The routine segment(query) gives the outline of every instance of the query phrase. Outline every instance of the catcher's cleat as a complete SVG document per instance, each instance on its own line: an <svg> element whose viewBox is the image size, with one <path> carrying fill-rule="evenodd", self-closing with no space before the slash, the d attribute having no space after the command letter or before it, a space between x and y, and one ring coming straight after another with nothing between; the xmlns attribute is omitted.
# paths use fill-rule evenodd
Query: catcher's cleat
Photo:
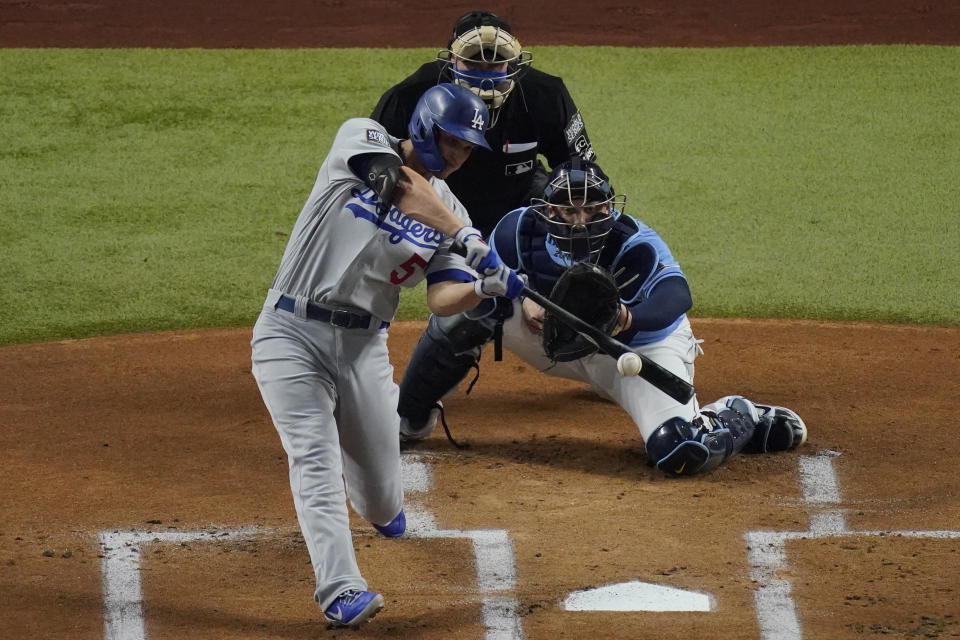
<svg viewBox="0 0 960 640"><path fill-rule="evenodd" d="M757 404L756 408L759 414L759 418L753 440L753 444L758 452L774 452L792 450L804 443L807 437L807 429L802 419L793 411L784 407L763 405Z"/></svg>
<svg viewBox="0 0 960 640"><path fill-rule="evenodd" d="M384 606L384 599L379 593L362 590L351 589L342 592L324 612L325 618L336 627L353 627L361 625L374 617Z"/></svg>
<svg viewBox="0 0 960 640"><path fill-rule="evenodd" d="M419 441L427 438L435 428L437 421L442 409L442 402L438 401L430 412L426 420L421 424L413 425L407 417L401 417L400 424L400 442L410 442Z"/></svg>
<svg viewBox="0 0 960 640"><path fill-rule="evenodd" d="M742 396L726 396L707 406L709 407L720 406L724 406L737 412L755 424L759 423L760 417L760 411L757 405ZM704 411L708 408L704 406Z"/></svg>
<svg viewBox="0 0 960 640"><path fill-rule="evenodd" d="M405 531L406 525L405 512L401 509L398 515L389 523L385 525L379 525L375 523L372 523L374 528L383 535L390 538L402 536Z"/></svg>

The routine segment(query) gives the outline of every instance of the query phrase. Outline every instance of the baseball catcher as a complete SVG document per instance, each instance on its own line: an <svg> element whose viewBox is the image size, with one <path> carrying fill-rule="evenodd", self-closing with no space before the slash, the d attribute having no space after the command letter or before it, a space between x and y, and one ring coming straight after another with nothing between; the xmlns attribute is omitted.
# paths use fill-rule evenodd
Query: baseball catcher
<svg viewBox="0 0 960 640"><path fill-rule="evenodd" d="M692 384L695 360L702 352L685 313L692 307L692 297L685 275L664 240L653 229L623 212L626 198L616 195L608 177L597 164L575 158L553 169L543 193L532 205L511 211L496 227L489 244L506 265L527 277L529 287L596 327L601 327L637 352ZM682 405L637 376L619 376L614 359L596 349L588 340L563 326L534 301L523 297L514 301L497 301L507 307L501 333L504 347L545 373L588 383L600 395L619 404L636 425L644 441L649 462L669 474L686 475L710 471L739 452L776 452L794 449L805 441L808 430L799 415L786 407L755 403L739 395L726 396L700 408L696 396ZM437 400L453 390L475 363L483 344L494 336L496 315L486 306L430 326L415 349L400 389L401 434L408 440L424 439L435 426ZM442 371L442 378L431 377L430 372ZM404 386L416 378L416 388Z"/></svg>

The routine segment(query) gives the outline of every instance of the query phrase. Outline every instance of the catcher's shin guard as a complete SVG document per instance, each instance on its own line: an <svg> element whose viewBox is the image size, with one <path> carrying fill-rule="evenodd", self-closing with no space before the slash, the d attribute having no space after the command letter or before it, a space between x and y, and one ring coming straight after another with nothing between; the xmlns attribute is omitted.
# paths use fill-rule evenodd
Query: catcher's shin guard
<svg viewBox="0 0 960 640"><path fill-rule="evenodd" d="M398 412L401 418L401 438L406 441L424 439L432 432L439 414L438 404L441 399L455 389L479 359L483 345L492 338L497 319L492 319L495 302L492 298L470 313L446 317L430 316L427 329L422 335L411 356L400 385Z"/></svg>
<svg viewBox="0 0 960 640"><path fill-rule="evenodd" d="M711 471L743 449L751 442L760 415L754 405L741 396L728 396L704 407L700 415L691 422L678 417L666 421L651 434L645 445L650 462L666 473L677 475L689 475Z"/></svg>

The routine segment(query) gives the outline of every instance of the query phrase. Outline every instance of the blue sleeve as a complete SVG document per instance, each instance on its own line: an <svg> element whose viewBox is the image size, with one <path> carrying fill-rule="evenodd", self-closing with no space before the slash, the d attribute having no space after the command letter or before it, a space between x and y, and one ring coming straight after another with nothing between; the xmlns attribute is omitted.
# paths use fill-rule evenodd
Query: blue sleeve
<svg viewBox="0 0 960 640"><path fill-rule="evenodd" d="M438 282L454 281L455 282L471 282L477 279L471 273L458 269L445 269L425 276L428 285L434 284Z"/></svg>
<svg viewBox="0 0 960 640"><path fill-rule="evenodd" d="M632 323L629 329L616 336L621 341L628 342L638 333L642 331L650 332L664 329L675 322L692 307L692 295L685 277L672 276L663 278L650 291L648 295L639 301L627 307L632 316Z"/></svg>

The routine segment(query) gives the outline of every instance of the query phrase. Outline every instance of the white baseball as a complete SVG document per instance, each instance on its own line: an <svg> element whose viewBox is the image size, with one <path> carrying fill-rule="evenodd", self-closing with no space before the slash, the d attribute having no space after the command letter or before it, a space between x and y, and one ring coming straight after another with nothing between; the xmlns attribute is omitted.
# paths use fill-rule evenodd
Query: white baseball
<svg viewBox="0 0 960 640"><path fill-rule="evenodd" d="M636 353L630 352L625 352L617 359L617 369L622 376L637 376L642 367L642 362L640 358Z"/></svg>

